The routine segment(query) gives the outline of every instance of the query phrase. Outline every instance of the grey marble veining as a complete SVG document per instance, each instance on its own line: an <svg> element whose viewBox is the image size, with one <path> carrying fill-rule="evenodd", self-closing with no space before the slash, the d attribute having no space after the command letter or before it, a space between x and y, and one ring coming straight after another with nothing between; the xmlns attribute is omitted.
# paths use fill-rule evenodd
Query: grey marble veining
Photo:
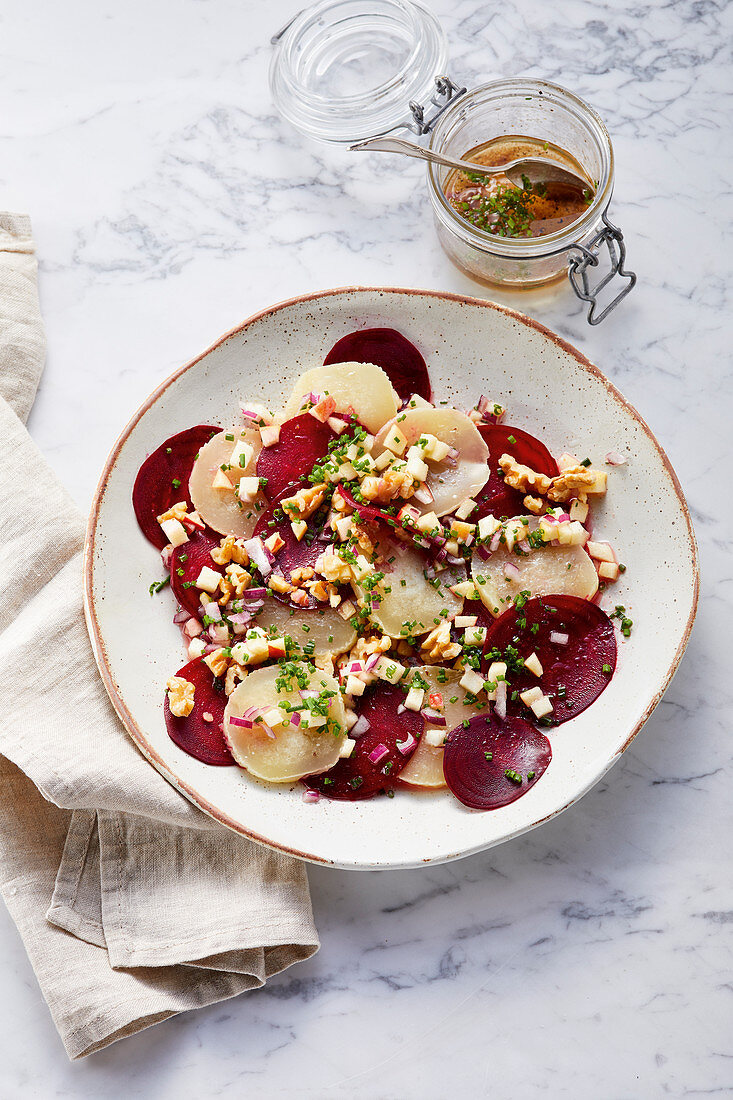
<svg viewBox="0 0 733 1100"><path fill-rule="evenodd" d="M323 950L256 994L168 1021L77 1066L68 1066L12 924L0 913L6 991L0 1010L0 1094L23 1098L312 1096L361 1097L631 1098L733 1096L733 958L730 621L733 599L727 469L731 461L731 30L733 8L722 0L487 4L476 0L432 0L450 38L451 74L469 84L515 73L543 77L570 87L595 105L612 131L618 176L610 215L624 230L639 287L609 321L591 330L571 292L493 295L547 323L596 362L641 410L667 450L687 492L701 545L703 586L697 623L681 670L646 728L620 762L581 802L536 832L460 863L412 872L357 874L315 868L309 873ZM269 37L298 9L296 1L170 0L33 5L7 0L0 13L0 205L32 214L41 262L41 293L49 340L49 364L30 423L32 433L85 509L109 447L126 419L159 380L254 310L298 292L352 283L410 285L484 294L446 262L432 233L421 166L308 145L275 116L268 92ZM700 174L700 158L715 151L720 172Z"/></svg>

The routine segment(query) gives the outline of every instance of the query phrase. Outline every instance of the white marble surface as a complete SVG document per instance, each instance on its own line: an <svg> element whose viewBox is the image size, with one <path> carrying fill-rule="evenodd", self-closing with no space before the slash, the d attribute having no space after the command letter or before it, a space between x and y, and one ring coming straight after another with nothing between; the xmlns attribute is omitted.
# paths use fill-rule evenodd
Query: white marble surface
<svg viewBox="0 0 733 1100"><path fill-rule="evenodd" d="M253 995L164 1023L79 1065L68 1065L10 918L0 912L4 994L0 1007L0 1093L7 1097L176 1098L225 1096L586 1098L733 1095L730 678L730 510L723 470L731 458L730 259L721 242L730 218L729 157L731 7L724 0L483 4L478 0L432 0L449 34L453 74L469 82L522 73L563 82L597 106L613 135L619 168L612 214L625 231L639 287L612 319L592 330L568 292L548 300L508 298L571 340L613 378L647 418L667 449L688 495L702 548L703 588L698 619L682 669L643 734L602 783L558 820L501 848L447 867L365 875L313 868L310 878L323 947L314 959ZM160 379L252 311L295 293L351 283L411 285L481 293L443 259L427 217L421 167L305 146L273 113L266 81L270 35L298 9L297 0L127 0L70 0L63 4L5 0L0 11L0 206L32 214L41 263L41 294L49 341L48 367L29 427L85 510L105 455L127 417ZM695 183L700 156L713 152L727 161Z"/></svg>

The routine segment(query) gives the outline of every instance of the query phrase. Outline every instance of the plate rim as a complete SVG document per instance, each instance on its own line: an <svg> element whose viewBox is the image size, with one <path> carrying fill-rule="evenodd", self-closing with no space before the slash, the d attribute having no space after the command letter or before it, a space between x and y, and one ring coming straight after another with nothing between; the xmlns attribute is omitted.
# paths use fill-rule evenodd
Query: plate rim
<svg viewBox="0 0 733 1100"><path fill-rule="evenodd" d="M688 505L678 477L665 451L644 418L602 371L574 346L537 320L513 308L479 297L444 291L394 286L371 286L358 284L325 289L287 298L254 313L225 333L202 352L175 370L154 389L127 422L110 450L94 493L86 527L83 560L83 598L85 618L93 653L104 687L117 714L136 746L151 764L185 797L210 817L236 833L269 848L315 864L353 870L402 869L408 866L429 866L466 857L530 831L564 812L598 783L634 740L658 704L677 671L689 640L699 604L699 551ZM517 829L491 844L479 844L472 848L435 859L426 856L419 864L371 863L341 865L326 857L270 840L230 817L177 775L152 746L127 706L112 674L96 612L93 576L95 538L101 505L109 477L128 438L142 418L172 384L228 340L270 315L300 304L334 297L364 293L427 297L490 309L502 313L544 336L574 359L579 367L599 380L639 425L655 448L672 483L684 517L690 546L694 580L690 612L681 638L663 681L624 743L597 777L569 800L538 821Z"/></svg>

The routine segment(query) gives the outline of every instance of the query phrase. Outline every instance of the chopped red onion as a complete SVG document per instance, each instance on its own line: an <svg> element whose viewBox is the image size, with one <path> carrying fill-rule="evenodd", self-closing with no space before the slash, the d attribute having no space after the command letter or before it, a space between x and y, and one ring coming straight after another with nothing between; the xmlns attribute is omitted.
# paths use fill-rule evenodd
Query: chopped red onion
<svg viewBox="0 0 733 1100"><path fill-rule="evenodd" d="M517 548L524 554L529 553L530 547L528 541L525 539L520 540L522 541L517 542Z"/></svg>
<svg viewBox="0 0 733 1100"><path fill-rule="evenodd" d="M513 562L507 562L503 567L503 572L506 579L511 580L518 581L521 575L519 569Z"/></svg>
<svg viewBox="0 0 733 1100"><path fill-rule="evenodd" d="M208 617L216 622L220 622L222 618L221 611L218 605L215 601L211 601L204 605L204 612Z"/></svg>
<svg viewBox="0 0 733 1100"><path fill-rule="evenodd" d="M446 554L446 560L449 564L454 565L465 565L465 559L462 557L449 554Z"/></svg>
<svg viewBox="0 0 733 1100"><path fill-rule="evenodd" d="M165 568L169 570L170 566L170 561L173 549L171 545L167 545L161 552L161 559L163 564Z"/></svg>
<svg viewBox="0 0 733 1100"><path fill-rule="evenodd" d="M358 718L355 724L349 732L351 738L357 739L367 733L370 728L370 722L365 716L361 715Z"/></svg>
<svg viewBox="0 0 733 1100"><path fill-rule="evenodd" d="M243 611L230 614L229 618L232 623L236 625L244 625L248 623L252 620L252 613L249 611Z"/></svg>
<svg viewBox="0 0 733 1100"><path fill-rule="evenodd" d="M397 741L396 746L399 752L403 755L410 753L417 743L415 738L412 734L408 733L406 739L403 741Z"/></svg>
<svg viewBox="0 0 733 1100"><path fill-rule="evenodd" d="M496 716L502 720L506 719L507 709L507 684L505 680L501 680L497 683L496 694L496 699L494 709Z"/></svg>
<svg viewBox="0 0 733 1100"><path fill-rule="evenodd" d="M204 651L204 655L207 655L221 648L218 644L210 643L205 646Z"/></svg>
<svg viewBox="0 0 733 1100"><path fill-rule="evenodd" d="M191 617L188 611L183 610L179 610L174 614L173 621L175 625L180 625L188 621Z"/></svg>
<svg viewBox="0 0 733 1100"><path fill-rule="evenodd" d="M269 555L261 539L258 535L244 542L244 547L247 551L251 560L260 571L263 577L267 577L272 571Z"/></svg>
<svg viewBox="0 0 733 1100"><path fill-rule="evenodd" d="M247 717L238 717L230 715L228 721L232 726L250 729L254 728L254 720Z"/></svg>
<svg viewBox="0 0 733 1100"><path fill-rule="evenodd" d="M306 789L303 794L302 799L304 803L310 804L314 804L319 802L321 796L319 791L310 789Z"/></svg>
<svg viewBox="0 0 733 1100"><path fill-rule="evenodd" d="M483 544L478 544L476 548L477 552L479 556L482 561L487 561L491 555L491 551Z"/></svg>
<svg viewBox="0 0 733 1100"><path fill-rule="evenodd" d="M605 459L606 463L613 466L618 466L626 464L627 460L626 457L618 452L611 451L606 454Z"/></svg>
<svg viewBox="0 0 733 1100"><path fill-rule="evenodd" d="M498 548L500 544L501 534L502 534L501 530L497 530L493 535L489 547L491 553L495 552Z"/></svg>
<svg viewBox="0 0 733 1100"><path fill-rule="evenodd" d="M554 631L550 633L549 639L550 643L564 646L568 645L569 639L569 634Z"/></svg>
<svg viewBox="0 0 733 1100"><path fill-rule="evenodd" d="M566 512L562 512L555 517L558 523L563 522L570 522L570 515Z"/></svg>
<svg viewBox="0 0 733 1100"><path fill-rule="evenodd" d="M365 670L370 673L376 666L379 662L381 658L382 654L380 653L372 653L368 658L365 665Z"/></svg>
<svg viewBox="0 0 733 1100"><path fill-rule="evenodd" d="M476 407L478 412L484 417L488 409L489 401L486 396L482 395L480 397Z"/></svg>
<svg viewBox="0 0 733 1100"><path fill-rule="evenodd" d="M380 743L369 754L368 760L374 764L378 764L389 755L389 751L388 747Z"/></svg>
<svg viewBox="0 0 733 1100"><path fill-rule="evenodd" d="M243 595L244 601L264 599L267 594L267 588L260 586L256 587L252 587L246 590Z"/></svg>
<svg viewBox="0 0 733 1100"><path fill-rule="evenodd" d="M301 713L298 711L292 711L289 716L292 723L297 727L299 727L301 723Z"/></svg>
<svg viewBox="0 0 733 1100"><path fill-rule="evenodd" d="M439 711L430 707L426 707L421 710L420 714L425 720L436 726L446 726L446 716Z"/></svg>
<svg viewBox="0 0 733 1100"><path fill-rule="evenodd" d="M418 501L422 504L428 505L434 501L434 497L427 483L423 483L413 494L414 499Z"/></svg>
<svg viewBox="0 0 733 1100"><path fill-rule="evenodd" d="M349 675L362 673L365 669L363 662L356 660L343 665L341 669L341 677Z"/></svg>

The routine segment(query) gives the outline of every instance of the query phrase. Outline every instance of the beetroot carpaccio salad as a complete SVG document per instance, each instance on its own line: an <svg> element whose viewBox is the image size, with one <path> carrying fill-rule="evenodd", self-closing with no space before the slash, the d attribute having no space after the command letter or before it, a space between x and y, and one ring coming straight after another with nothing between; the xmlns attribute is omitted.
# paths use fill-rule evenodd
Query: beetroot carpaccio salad
<svg viewBox="0 0 733 1100"><path fill-rule="evenodd" d="M608 686L616 665L615 625L628 638L632 623L619 605L610 618L597 604L598 593L624 571L610 543L590 537L591 505L607 490L607 472L574 453L554 457L537 437L504 423L504 406L482 395L468 412L434 399L424 358L405 337L390 329L366 329L341 339L320 366L301 375L283 411L244 406L239 424L194 426L168 439L144 461L135 483L132 501L141 530L160 551L169 577L151 586L151 593L170 584L189 661L168 680L164 706L168 733L179 748L209 765L236 765L272 784L304 783L304 801L364 799L405 789L447 788L471 809L489 810L510 804L535 785L552 762L551 731L588 708ZM609 452L605 465L621 465L624 456Z"/></svg>

